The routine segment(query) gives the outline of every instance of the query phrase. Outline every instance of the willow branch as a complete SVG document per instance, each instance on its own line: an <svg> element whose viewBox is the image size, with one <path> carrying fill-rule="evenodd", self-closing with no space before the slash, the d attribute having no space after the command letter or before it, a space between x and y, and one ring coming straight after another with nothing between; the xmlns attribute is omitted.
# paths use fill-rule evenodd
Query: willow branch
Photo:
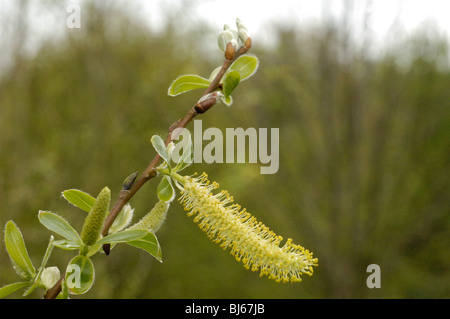
<svg viewBox="0 0 450 319"><path fill-rule="evenodd" d="M119 213L122 209L139 190L145 183L157 175L156 168L162 158L157 154L152 160L142 174L137 179L137 173L134 173L125 180L123 187L111 211L105 221L102 231L102 236L107 236L110 228ZM230 56L229 52L225 52L225 59L220 70L209 86L204 92L202 96L209 94L220 88L220 81L233 62L240 56L247 53L251 46L251 39L250 36L242 47ZM168 135L165 141L166 146L172 141L179 135L171 134L178 128L184 128L192 121L194 117L205 112L210 109L213 105L211 105L206 108L199 108L197 103L188 111L184 117L171 125L168 130ZM46 299L55 299L61 290L63 278L63 275L58 282L51 288L47 292L44 297ZM110 251L110 245L106 244L102 246L107 256Z"/></svg>
<svg viewBox="0 0 450 319"><path fill-rule="evenodd" d="M45 295L44 294L44 299L55 299L61 291L62 289L62 281L64 280L65 276L65 274L63 274L57 282L52 288L48 289Z"/></svg>
<svg viewBox="0 0 450 319"><path fill-rule="evenodd" d="M161 159L161 157L157 154L150 163L145 170L128 191L123 189L106 220L101 234L104 236L108 235L109 229L120 211L146 182L157 175L155 168L156 168ZM251 45L251 41L249 37L249 41L238 50L232 59L225 59L225 60L219 72L209 86L205 91L202 96L210 93L218 89L220 85L220 80L231 65L237 58L248 51ZM196 106L193 106L184 117L173 124L169 127L169 131L165 142L166 146L178 136L171 133L178 128L185 128L193 119L196 116L200 113L206 112L207 110L200 111ZM109 254L109 249L104 245L105 253Z"/></svg>

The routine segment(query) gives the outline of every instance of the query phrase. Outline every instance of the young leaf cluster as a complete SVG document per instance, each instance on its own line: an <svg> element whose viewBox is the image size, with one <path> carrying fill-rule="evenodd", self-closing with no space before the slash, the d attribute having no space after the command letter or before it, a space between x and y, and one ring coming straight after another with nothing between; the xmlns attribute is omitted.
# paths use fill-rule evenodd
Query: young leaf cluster
<svg viewBox="0 0 450 319"><path fill-rule="evenodd" d="M193 163L193 147L191 139L189 138L180 142L175 145L172 141L166 146L162 138L155 134L151 139L152 144L154 148L163 160L163 162L157 169L158 173L164 174L157 188L157 193L160 200L167 201L172 201L175 196L175 191L173 186L173 182L171 177L172 173L176 173L181 171ZM173 156L175 153L180 151L181 148L183 150L181 156L180 155L175 163L173 160ZM174 180L175 184L176 180Z"/></svg>
<svg viewBox="0 0 450 319"><path fill-rule="evenodd" d="M233 100L231 94L239 83L251 77L256 71L259 65L259 61L257 57L251 54L245 54L238 57L231 65L223 75L219 82L219 88L221 100L228 106L232 106ZM233 30L227 25L224 26L224 30L219 34L218 41L218 46L224 52L226 59L233 60L235 52L237 51L239 46L248 45L249 41L248 31L238 18L236 21L237 30ZM217 66L210 74L208 78L193 74L182 75L176 78L171 84L168 90L168 96L174 96L194 90L199 89L205 89L209 87L211 83L216 77L221 70L221 66Z"/></svg>
<svg viewBox="0 0 450 319"><path fill-rule="evenodd" d="M17 274L21 279L21 281L6 285L0 288L0 299L18 290L25 288L23 296L27 296L37 288L49 289L59 278L59 271L55 272L55 267L45 268L52 251L54 240L53 236L51 236L48 246L44 254L40 267L36 270L29 256L22 233L17 225L12 221L7 221L5 228L5 238L4 236L5 245L14 269Z"/></svg>
<svg viewBox="0 0 450 319"><path fill-rule="evenodd" d="M49 211L39 211L38 218L42 225L62 238L56 240L51 236L50 241L39 268L36 270L29 256L21 231L13 221L7 222L5 228L5 245L15 271L22 281L10 284L0 288L0 299L20 289L25 288L24 296L28 295L37 288L49 289L62 277L57 267L45 267L54 247L66 250L75 250L79 253L70 260L65 270L62 283L62 290L58 298L66 298L71 294L84 294L92 287L95 277L95 269L91 257L98 252L102 244L111 244L112 248L115 244L124 243L142 249L161 261L161 248L155 234L147 229L123 229L129 225L133 215L133 210L130 205L126 205L121 211L110 229L110 234L102 238L100 232L105 218L109 211L110 191L106 186L96 198L80 190L70 189L62 192L63 198L73 205L88 213L80 235L64 218L57 214Z"/></svg>

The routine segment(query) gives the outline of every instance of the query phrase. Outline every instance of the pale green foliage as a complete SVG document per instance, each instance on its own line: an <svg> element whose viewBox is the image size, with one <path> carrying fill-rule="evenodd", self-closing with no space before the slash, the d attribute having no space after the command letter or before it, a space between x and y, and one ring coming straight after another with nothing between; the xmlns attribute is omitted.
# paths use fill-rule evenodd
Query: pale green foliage
<svg viewBox="0 0 450 319"><path fill-rule="evenodd" d="M6 248L16 271L19 276L23 279L29 279L35 277L36 271L32 263L28 254L22 234L20 230L13 221L9 221L6 225L5 230L5 237L4 239Z"/></svg>
<svg viewBox="0 0 450 319"><path fill-rule="evenodd" d="M206 88L209 86L210 82L206 79L200 76L196 75L182 75L174 80L169 87L168 94L170 96L175 96L195 89Z"/></svg>
<svg viewBox="0 0 450 319"><path fill-rule="evenodd" d="M28 254L22 234L20 230L13 221L8 221L5 228L5 244L15 271L24 281L6 285L0 288L0 299L20 289L25 288L24 296L26 296L33 292L35 288L39 287L44 288L48 288L44 285L49 281L42 282L41 277L53 248L53 237L50 238L50 241L42 260L41 266L36 270Z"/></svg>
<svg viewBox="0 0 450 319"><path fill-rule="evenodd" d="M225 79L223 83L223 93L225 97L226 98L230 97L230 96L232 92L237 86L239 84L240 80L241 77L239 72L237 71L232 71L228 73L227 72Z"/></svg>
<svg viewBox="0 0 450 319"><path fill-rule="evenodd" d="M10 220L5 226L5 242L7 250L17 274L25 281L7 285L0 289L0 297L4 297L22 288L26 288L24 295L28 295L36 288L50 289L59 278L59 268L54 267L45 267L54 246L66 250L79 250L79 254L72 259L67 266L65 280L59 297L68 298L69 294L84 294L91 288L95 278L95 269L90 257L98 252L103 244L109 244L113 246L119 243L127 243L135 247L140 248L154 256L157 260L161 261L161 250L155 235L148 230L137 229L133 230L121 230L131 222L133 209L128 205L120 212L115 227L115 232L100 239L99 234L104 219L103 214L107 213L109 205L109 189L104 188L97 199L92 200L91 196L79 190L67 190L63 192L63 197L70 203L84 210L96 213L100 215L93 218L88 215L83 228L85 232L84 240L72 226L63 218L57 214L46 211L39 211L38 218L42 225L51 231L64 238L55 241L52 236L46 252L42 261L41 267L36 271L29 257L22 234L17 226ZM89 225L89 223L97 223L97 225ZM98 225L98 218L100 222L100 229ZM91 237L96 237L93 241ZM89 230L93 233L88 234Z"/></svg>
<svg viewBox="0 0 450 319"><path fill-rule="evenodd" d="M90 212L94 203L95 203L95 198L88 194L82 191L75 189L69 189L71 190L66 190L62 192L62 196L70 203L79 208L87 212Z"/></svg>
<svg viewBox="0 0 450 319"><path fill-rule="evenodd" d="M222 86L223 95L222 100L227 106L231 106L233 102L231 95L232 91L237 87L240 82L249 78L257 71L260 62L256 56L250 54L246 54L237 58L232 64L219 81ZM209 87L210 83L215 79L221 68L221 65L212 71L208 79L202 77L198 75L189 74L180 76L173 81L170 86L168 92L168 96L175 96L197 89ZM218 35L218 45L220 50L225 53L227 44L231 43L236 50L243 45L249 36L246 28L239 19L235 19L238 30L233 30L227 25L224 26L224 30Z"/></svg>

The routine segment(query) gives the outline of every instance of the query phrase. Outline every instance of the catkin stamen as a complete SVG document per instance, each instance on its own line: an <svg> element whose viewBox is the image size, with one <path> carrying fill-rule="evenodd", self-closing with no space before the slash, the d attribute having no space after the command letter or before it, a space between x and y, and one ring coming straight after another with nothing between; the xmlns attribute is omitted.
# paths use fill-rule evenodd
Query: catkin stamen
<svg viewBox="0 0 450 319"><path fill-rule="evenodd" d="M280 247L282 237L277 235L249 213L238 204L232 204L233 199L226 190L213 195L212 190L219 188L216 182L210 183L205 173L198 177L185 179L184 186L180 200L189 216L194 216L194 221L208 236L213 242L218 244L224 249L230 248L230 252L236 260L243 263L245 268L254 271L260 271L260 276L265 276L278 282L300 282L302 274L313 275L313 266L317 266L317 260L310 252L299 245L294 244L290 238Z"/></svg>

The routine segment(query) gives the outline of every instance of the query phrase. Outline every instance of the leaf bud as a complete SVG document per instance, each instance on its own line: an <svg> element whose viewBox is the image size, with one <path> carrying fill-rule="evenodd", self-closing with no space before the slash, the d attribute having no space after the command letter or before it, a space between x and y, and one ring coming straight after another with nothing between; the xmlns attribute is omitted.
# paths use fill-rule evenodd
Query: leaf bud
<svg viewBox="0 0 450 319"><path fill-rule="evenodd" d="M48 267L43 270L42 274L40 279L42 284L44 285L46 289L49 289L54 286L61 276L59 269L55 266L51 267Z"/></svg>
<svg viewBox="0 0 450 319"><path fill-rule="evenodd" d="M139 173L138 171L137 171L133 173L126 178L123 183L122 190L130 190L134 183Z"/></svg>
<svg viewBox="0 0 450 319"><path fill-rule="evenodd" d="M237 41L233 39L232 41L228 42L227 46L226 47L225 54L225 58L229 60L233 60L236 50L237 45Z"/></svg>
<svg viewBox="0 0 450 319"><path fill-rule="evenodd" d="M230 30L225 30L221 32L220 33L218 39L218 45L220 49L224 52L225 52L227 44L234 39L234 35L232 31Z"/></svg>
<svg viewBox="0 0 450 319"><path fill-rule="evenodd" d="M249 37L248 31L245 29L241 29L243 28L239 29L238 34L239 34L239 38L242 42L243 43L245 44L247 40Z"/></svg>
<svg viewBox="0 0 450 319"><path fill-rule="evenodd" d="M195 109L197 113L201 114L205 112L214 105L218 102L218 100L223 98L224 97L223 93L219 92L216 91L208 94L202 97L195 106Z"/></svg>
<svg viewBox="0 0 450 319"><path fill-rule="evenodd" d="M242 21L238 18L236 18L236 26L238 29L242 28L246 28L245 29L247 28L242 24Z"/></svg>

